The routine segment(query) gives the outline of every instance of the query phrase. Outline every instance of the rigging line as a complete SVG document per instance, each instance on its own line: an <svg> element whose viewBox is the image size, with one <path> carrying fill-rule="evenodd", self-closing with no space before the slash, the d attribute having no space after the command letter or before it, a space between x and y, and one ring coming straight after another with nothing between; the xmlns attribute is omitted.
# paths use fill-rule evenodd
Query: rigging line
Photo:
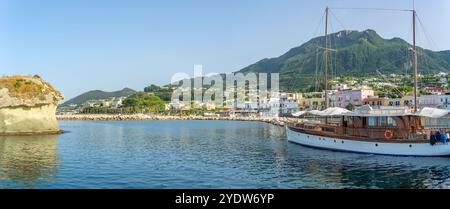
<svg viewBox="0 0 450 209"><path fill-rule="evenodd" d="M322 16L317 24L316 28L314 32L313 37L317 37L317 34L319 30L319 28L322 24L323 21L325 17L325 13L327 12L323 12ZM300 68L303 68L307 59L305 58L304 57L303 62L300 66ZM294 85L294 83L291 84ZM317 64L316 65L317 67Z"/></svg>
<svg viewBox="0 0 450 209"><path fill-rule="evenodd" d="M317 73L318 75L318 48L316 48L316 54L315 52L316 56L316 58L315 62L316 60L315 67L316 65L315 71L314 86L314 90L316 90L317 86L317 82L318 78Z"/></svg>
<svg viewBox="0 0 450 209"><path fill-rule="evenodd" d="M321 18L317 24L315 31L313 35L313 37L316 37L320 26L321 26L324 19L325 15L326 12L324 12Z"/></svg>
<svg viewBox="0 0 450 209"><path fill-rule="evenodd" d="M378 70L375 71L383 78L383 79L389 83L391 83L391 81L384 76L386 75L384 75ZM393 89L403 97L405 95L395 86L393 86Z"/></svg>
<svg viewBox="0 0 450 209"><path fill-rule="evenodd" d="M383 66L378 68L377 70L376 68L376 72L378 73L387 81L391 83L389 80L386 80L386 79L381 72L381 68L382 69L390 65L391 64L387 64ZM400 59L394 61L393 63L397 63L399 61L404 60L405 57L402 55ZM395 86L394 89L395 90L401 94L403 97L403 95Z"/></svg>
<svg viewBox="0 0 450 209"><path fill-rule="evenodd" d="M347 26L346 28L344 25L337 17L334 13L335 12L330 11L331 15L340 25L344 30L347 30Z"/></svg>
<svg viewBox="0 0 450 209"><path fill-rule="evenodd" d="M336 10L367 10L384 11L397 11L406 12L410 12L413 10L407 9L399 9L383 8L347 8L333 7L335 8L331 8L329 9Z"/></svg>
<svg viewBox="0 0 450 209"><path fill-rule="evenodd" d="M333 61L332 56L330 56L330 60L331 72L331 76L334 80L335 78L335 69L333 67ZM330 38L330 41L329 46L326 47L331 49L333 45L333 41L335 44L336 40L336 38L333 34ZM336 32L334 29L332 22L330 20L330 26L331 30L333 33Z"/></svg>
<svg viewBox="0 0 450 209"><path fill-rule="evenodd" d="M416 13L416 16L418 20L420 27L421 27L427 41L434 50L435 48L435 43L431 37L428 33L428 32L421 20L419 16Z"/></svg>

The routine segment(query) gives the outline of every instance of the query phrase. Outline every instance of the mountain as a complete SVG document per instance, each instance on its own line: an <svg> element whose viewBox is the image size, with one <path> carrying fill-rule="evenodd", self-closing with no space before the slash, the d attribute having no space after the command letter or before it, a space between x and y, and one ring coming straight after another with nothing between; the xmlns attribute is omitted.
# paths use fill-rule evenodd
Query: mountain
<svg viewBox="0 0 450 209"><path fill-rule="evenodd" d="M446 50L448 51L443 51L439 52L439 53L443 59L447 61L449 64L450 62L450 50Z"/></svg>
<svg viewBox="0 0 450 209"><path fill-rule="evenodd" d="M96 100L107 99L113 97L126 97L136 93L136 91L132 89L128 88L125 88L119 91L109 92L107 92L99 90L95 90L84 93L76 97L69 100L61 105L62 106L66 106L70 104L75 104L80 105L90 100Z"/></svg>
<svg viewBox="0 0 450 209"><path fill-rule="evenodd" d="M412 48L409 43L399 38L385 39L380 36L373 30L368 29L364 31L342 31L328 35L329 43L329 48L336 49L337 52L329 51L329 75L349 75L358 76L373 75L377 74L377 68L382 74L399 73L405 73L407 65L410 73L412 52L408 49ZM317 77L315 72L323 78L323 50L324 36L314 38L298 47L293 48L281 56L274 58L267 58L238 71L245 73L249 72L266 73L280 73L280 87L285 90L294 90L307 87L313 83ZM417 47L418 55L418 71L422 74L427 74L441 71L450 72L450 51L445 51L437 52Z"/></svg>

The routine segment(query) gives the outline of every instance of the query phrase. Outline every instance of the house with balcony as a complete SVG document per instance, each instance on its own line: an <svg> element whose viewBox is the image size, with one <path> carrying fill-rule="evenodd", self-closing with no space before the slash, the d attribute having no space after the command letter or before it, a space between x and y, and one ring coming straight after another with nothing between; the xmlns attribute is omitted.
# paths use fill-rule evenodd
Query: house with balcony
<svg viewBox="0 0 450 209"><path fill-rule="evenodd" d="M354 89L347 89L340 91L335 92L334 97L334 107L338 107L345 108L349 105L356 106L360 106L364 104L364 100L370 96L374 96L374 91L371 89L367 87L360 87L362 88Z"/></svg>

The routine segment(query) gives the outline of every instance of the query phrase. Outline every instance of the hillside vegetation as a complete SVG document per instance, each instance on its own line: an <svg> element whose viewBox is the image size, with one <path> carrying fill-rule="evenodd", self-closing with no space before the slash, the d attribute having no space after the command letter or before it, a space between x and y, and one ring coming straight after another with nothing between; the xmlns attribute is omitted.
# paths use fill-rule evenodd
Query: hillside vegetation
<svg viewBox="0 0 450 209"><path fill-rule="evenodd" d="M74 98L69 100L66 102L62 104L62 106L66 106L70 104L73 104L80 105L90 100L99 100L106 99L114 97L126 97L136 93L136 91L132 89L126 88L123 89L119 91L109 92L107 92L99 90L95 90L84 93Z"/></svg>
<svg viewBox="0 0 450 209"><path fill-rule="evenodd" d="M401 74L406 72L406 67L411 68L411 59L412 55L409 43L400 38L386 39L382 38L374 30L366 30L361 32L357 31L342 31L335 33L329 35L330 48L336 49L338 52L330 52L329 57L329 75L346 75L359 76L376 75L378 70L384 74L397 73ZM323 50L319 47L323 47L324 36L314 38L298 47L293 48L284 54L278 57L269 59L264 59L241 70L239 72L247 72L280 73L280 85L283 90L304 88L313 83L316 77L316 71L319 75L323 75ZM428 74L441 71L448 72L450 69L450 51L435 52L418 47L418 59L419 73L424 74Z"/></svg>

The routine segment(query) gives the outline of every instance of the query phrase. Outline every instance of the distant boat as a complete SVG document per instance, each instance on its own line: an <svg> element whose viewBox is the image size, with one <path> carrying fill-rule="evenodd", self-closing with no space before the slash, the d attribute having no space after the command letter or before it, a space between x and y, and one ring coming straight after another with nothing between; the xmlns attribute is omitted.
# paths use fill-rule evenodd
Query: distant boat
<svg viewBox="0 0 450 209"><path fill-rule="evenodd" d="M364 106L352 111L337 107L332 107L328 108L327 75L327 37L328 7L326 13L324 55L325 63L325 110L321 111L317 110L299 112L292 115L297 116L309 114L319 118L316 122L308 121L286 125L288 141L310 147L350 152L366 153L388 155L411 156L450 156L450 146L446 132L450 130L449 126L443 127L424 127L422 123L422 119L427 118L437 118L448 117L449 110L430 108L424 108L418 111L417 106L417 59L415 39L415 22L416 14L415 10L411 10L413 14L413 46L411 49L414 54L413 58L414 70L414 109L404 108L395 108L383 107L375 109L368 105ZM437 129L443 131L443 133L436 134Z"/></svg>

